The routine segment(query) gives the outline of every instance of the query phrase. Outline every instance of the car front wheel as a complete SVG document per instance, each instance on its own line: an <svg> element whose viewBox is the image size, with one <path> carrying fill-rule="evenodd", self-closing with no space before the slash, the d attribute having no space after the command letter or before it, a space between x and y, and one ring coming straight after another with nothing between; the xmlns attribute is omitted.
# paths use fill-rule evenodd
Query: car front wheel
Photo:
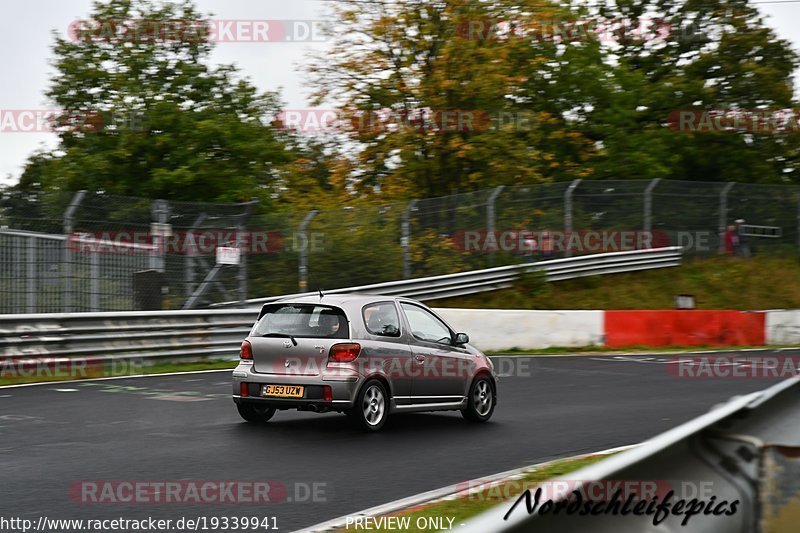
<svg viewBox="0 0 800 533"><path fill-rule="evenodd" d="M270 420L275 413L276 409L274 408L263 406L257 406L249 404L243 404L237 404L237 409L241 417L246 421L252 423L264 423Z"/></svg>
<svg viewBox="0 0 800 533"><path fill-rule="evenodd" d="M388 415L388 394L383 384L377 380L369 380L362 388L358 395L357 400L353 408L347 413L353 422L359 427L368 431L377 431L382 428Z"/></svg>
<svg viewBox="0 0 800 533"><path fill-rule="evenodd" d="M470 388L467 405L461 412L464 418L473 422L487 422L491 417L495 407L495 394L493 385L488 377L480 376L475 379Z"/></svg>

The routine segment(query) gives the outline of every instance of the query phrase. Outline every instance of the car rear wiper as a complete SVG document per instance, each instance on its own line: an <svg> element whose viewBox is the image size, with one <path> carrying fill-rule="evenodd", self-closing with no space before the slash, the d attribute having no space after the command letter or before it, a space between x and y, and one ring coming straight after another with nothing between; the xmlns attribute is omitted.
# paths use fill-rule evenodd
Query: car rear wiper
<svg viewBox="0 0 800 533"><path fill-rule="evenodd" d="M259 336L264 337L274 337L287 338L291 339L292 342L294 346L297 346L298 344L294 336L290 335L291 334L277 333L266 333Z"/></svg>

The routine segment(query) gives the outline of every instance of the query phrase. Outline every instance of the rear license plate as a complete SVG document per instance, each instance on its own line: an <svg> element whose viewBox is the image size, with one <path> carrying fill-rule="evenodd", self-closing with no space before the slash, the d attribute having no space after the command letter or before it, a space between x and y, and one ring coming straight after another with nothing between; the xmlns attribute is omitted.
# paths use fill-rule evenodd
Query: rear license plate
<svg viewBox="0 0 800 533"><path fill-rule="evenodd" d="M272 385L264 385L262 388L262 396L282 397L293 398L299 398L303 397L304 391L304 386Z"/></svg>

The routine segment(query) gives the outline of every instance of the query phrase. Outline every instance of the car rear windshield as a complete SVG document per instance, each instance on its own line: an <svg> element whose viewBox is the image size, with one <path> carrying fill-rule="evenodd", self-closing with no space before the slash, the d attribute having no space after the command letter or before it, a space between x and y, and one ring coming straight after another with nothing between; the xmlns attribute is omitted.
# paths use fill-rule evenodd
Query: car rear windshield
<svg viewBox="0 0 800 533"><path fill-rule="evenodd" d="M265 308L251 334L255 336L288 336L304 338L328 338L345 339L349 338L348 322L343 311L337 307L311 304L297 304L288 303L270 305Z"/></svg>

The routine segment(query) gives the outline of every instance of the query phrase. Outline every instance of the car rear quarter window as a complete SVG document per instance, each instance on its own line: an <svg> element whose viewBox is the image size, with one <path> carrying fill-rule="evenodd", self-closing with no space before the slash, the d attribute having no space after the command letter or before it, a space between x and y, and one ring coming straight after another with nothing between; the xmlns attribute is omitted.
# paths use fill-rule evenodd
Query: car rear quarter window
<svg viewBox="0 0 800 533"><path fill-rule="evenodd" d="M349 338L348 322L343 310L336 307L311 304L292 304L275 304L267 307L253 329L251 335L256 336L292 336L302 338L330 338L345 339Z"/></svg>
<svg viewBox="0 0 800 533"><path fill-rule="evenodd" d="M374 335L390 337L399 337L401 332L399 316L394 302L388 301L384 302L378 302L364 306L362 313L366 329L370 333Z"/></svg>

